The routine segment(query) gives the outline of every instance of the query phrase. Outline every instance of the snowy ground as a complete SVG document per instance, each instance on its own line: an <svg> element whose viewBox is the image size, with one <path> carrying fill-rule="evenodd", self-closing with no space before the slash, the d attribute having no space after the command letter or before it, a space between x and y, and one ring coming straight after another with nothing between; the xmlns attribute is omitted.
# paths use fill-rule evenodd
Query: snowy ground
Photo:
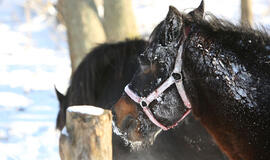
<svg viewBox="0 0 270 160"><path fill-rule="evenodd" d="M26 0L0 0L0 94L0 160L32 160L59 159L58 150L58 135L55 130L55 120L58 109L58 105L54 91L54 85L64 92L70 73L70 63L67 48L65 34L61 27L57 27L53 18L55 11L52 7L46 15L33 13L30 21L27 21L23 5ZM134 9L139 29L142 34L149 34L155 25L164 18L168 10L169 4L173 5L182 11L186 9L191 9L197 6L201 0L149 0L145 1L139 0L133 0ZM240 1L230 0L223 1L211 0L205 0L206 4L206 10L210 11L216 15L229 19L235 22L239 21L240 5ZM265 16L269 12L270 4L270 0L256 0L253 7L256 24L264 24L268 29L270 22L270 16Z"/></svg>

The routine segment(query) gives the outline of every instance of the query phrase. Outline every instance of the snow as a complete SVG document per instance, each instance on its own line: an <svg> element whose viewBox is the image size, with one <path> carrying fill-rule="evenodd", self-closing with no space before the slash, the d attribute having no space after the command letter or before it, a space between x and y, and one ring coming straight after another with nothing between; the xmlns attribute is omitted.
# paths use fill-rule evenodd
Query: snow
<svg viewBox="0 0 270 160"><path fill-rule="evenodd" d="M67 131L66 127L64 127L61 132L61 134L66 135L64 136L68 136L69 135Z"/></svg>
<svg viewBox="0 0 270 160"><path fill-rule="evenodd" d="M22 95L11 92L0 92L0 97L1 101L0 102L0 106L10 107L23 106L27 106L31 104L31 100L28 98Z"/></svg>
<svg viewBox="0 0 270 160"><path fill-rule="evenodd" d="M24 0L2 0L0 3L0 44L0 114L0 160L17 160L32 159L34 160L53 159L51 160L60 159L58 151L58 140L59 134L55 129L55 123L58 110L58 103L54 91L54 84L62 91L66 88L70 74L70 63L68 53L67 45L65 41L65 33L60 31L56 30L54 24L44 15L35 15L30 22L26 22L23 8Z"/></svg>
<svg viewBox="0 0 270 160"><path fill-rule="evenodd" d="M82 105L78 106L73 106L68 108L67 111L70 112L75 112L83 114L86 114L98 116L103 114L104 113L104 109L92 106L86 105Z"/></svg>
<svg viewBox="0 0 270 160"><path fill-rule="evenodd" d="M71 71L67 42L63 25L57 25L55 20L56 10L52 6L48 6L48 13L40 14L32 13L30 21L26 18L24 6L26 0L0 0L0 70L0 160L55 160L60 159L58 151L58 142L59 134L55 129L55 123L58 110L58 104L56 96L54 92L54 84L63 93L65 92ZM201 0L149 0L145 1L139 0L133 0L133 6L139 30L142 35L148 35L159 22L166 16L169 6L172 5L182 11L186 12L198 6ZM210 11L219 17L223 17L235 22L239 21L240 5L240 1L230 0L225 1L205 0L206 11ZM267 29L270 23L269 8L270 0L258 0L253 2L254 19L256 24L263 24ZM57 0L46 0L55 3Z"/></svg>

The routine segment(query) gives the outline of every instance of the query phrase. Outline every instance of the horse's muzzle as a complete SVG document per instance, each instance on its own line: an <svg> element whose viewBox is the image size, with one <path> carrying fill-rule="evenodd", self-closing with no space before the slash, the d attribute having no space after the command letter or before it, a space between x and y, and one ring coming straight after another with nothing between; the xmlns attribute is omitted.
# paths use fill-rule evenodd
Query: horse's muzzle
<svg viewBox="0 0 270 160"><path fill-rule="evenodd" d="M114 115L114 120L116 125L120 130L121 132L126 133L126 134L130 140L135 141L137 141L141 139L141 135L139 134L138 129L140 124L138 123L137 118L138 114L136 105L130 98L125 95L123 95L114 106L113 105L112 111Z"/></svg>

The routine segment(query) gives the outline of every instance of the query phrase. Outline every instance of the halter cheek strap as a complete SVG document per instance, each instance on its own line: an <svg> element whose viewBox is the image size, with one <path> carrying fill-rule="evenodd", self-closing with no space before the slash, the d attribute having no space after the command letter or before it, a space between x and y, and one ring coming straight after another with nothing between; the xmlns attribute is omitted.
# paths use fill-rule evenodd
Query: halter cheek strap
<svg viewBox="0 0 270 160"><path fill-rule="evenodd" d="M183 50L183 46L181 45L177 56L174 69L172 73L168 79L164 82L155 90L146 97L140 97L129 88L129 85L126 86L124 90L125 90L126 94L135 102L139 104L142 108L144 112L152 122L153 123L157 126L164 130L168 130L178 125L178 123L182 121L191 111L191 105L189 100L186 95L183 84L181 73L182 61L181 59ZM177 122L170 126L165 126L156 120L148 106L153 101L159 97L163 92L173 84L175 84L177 88L179 94L184 104L188 109L184 114Z"/></svg>

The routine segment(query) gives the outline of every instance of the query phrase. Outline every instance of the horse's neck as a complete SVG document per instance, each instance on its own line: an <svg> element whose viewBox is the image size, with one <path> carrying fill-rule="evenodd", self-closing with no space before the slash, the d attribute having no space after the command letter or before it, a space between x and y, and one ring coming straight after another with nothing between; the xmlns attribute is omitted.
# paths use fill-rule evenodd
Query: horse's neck
<svg viewBox="0 0 270 160"><path fill-rule="evenodd" d="M187 39L185 46L185 52L183 55L183 63L184 70L187 75L187 79L195 90L195 97L192 101L195 103L194 114L206 121L211 121L216 120L216 124L222 125L225 122L231 121L237 117L239 121L246 122L247 125L251 123L246 117L259 116L256 114L267 115L264 113L259 113L256 111L267 107L267 102L269 106L269 98L266 100L269 94L264 95L264 102L256 96L261 92L262 82L258 81L258 78L246 68L246 64L243 63L235 52L223 46L222 42L215 39L207 38L199 34L197 34ZM186 94L194 94L194 91ZM242 116L243 112L247 115ZM268 91L270 91L270 87L268 87ZM205 116L210 114L212 116ZM237 125L238 121L234 124Z"/></svg>
<svg viewBox="0 0 270 160"><path fill-rule="evenodd" d="M183 67L186 78L187 84L190 84L187 95L193 95L189 97L194 104L193 109L195 115L201 120L204 125L224 148L228 152L235 152L230 148L234 148L233 144L240 144L248 147L239 148L239 153L243 153L247 155L253 150L259 153L263 148L261 147L269 147L270 139L269 135L270 129L270 111L269 107L270 101L270 85L269 80L265 80L265 75L255 73L254 71L261 72L256 64L252 70L247 65L248 61L243 61L239 55L232 50L224 47L224 45L218 40L196 34L195 36L189 37L185 43L185 51L183 54ZM263 141L258 135L265 137ZM257 134L256 138L253 137ZM254 156L253 153L250 157ZM230 145L227 145L229 141Z"/></svg>
<svg viewBox="0 0 270 160"><path fill-rule="evenodd" d="M185 61L191 61L188 63L193 65L191 67L193 70L188 72L191 72L191 79L198 79L208 92L214 93L218 96L222 96L225 98L232 99L248 107L255 107L259 104L256 104L256 99L257 89L266 83L270 86L269 79L269 71L264 71L265 68L253 61L257 61L251 58L254 56L245 55L250 53L236 53L236 51L230 48L226 48L225 44L221 44L222 40L218 40L210 37L205 38L202 34L197 33L195 36L191 36L186 43L186 47Z"/></svg>

